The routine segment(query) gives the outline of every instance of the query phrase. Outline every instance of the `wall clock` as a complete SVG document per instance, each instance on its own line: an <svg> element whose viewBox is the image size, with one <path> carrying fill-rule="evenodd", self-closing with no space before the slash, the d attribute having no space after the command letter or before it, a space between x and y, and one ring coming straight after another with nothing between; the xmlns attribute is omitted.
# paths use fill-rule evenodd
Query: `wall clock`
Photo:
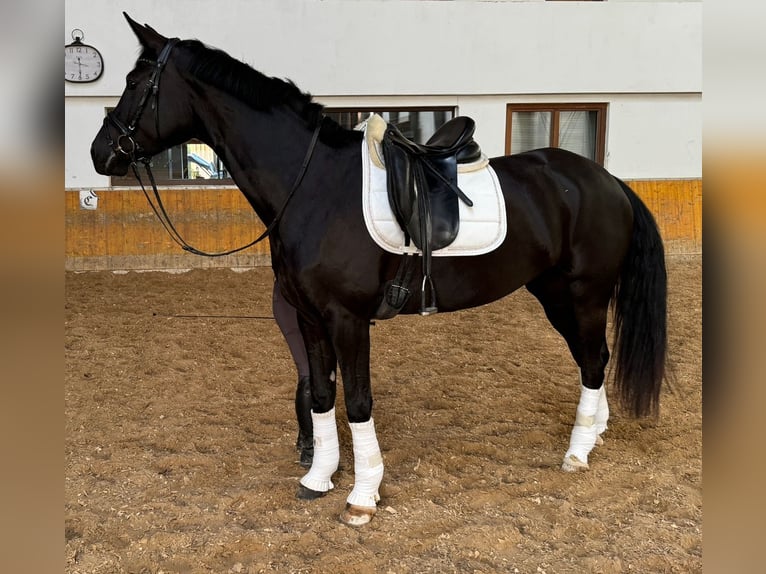
<svg viewBox="0 0 766 574"><path fill-rule="evenodd" d="M84 33L79 29L73 29L72 34L73 42L69 44L65 45L65 80L74 83L83 83L92 82L98 80L103 73L104 66L103 59L99 51L94 47L83 43Z"/></svg>

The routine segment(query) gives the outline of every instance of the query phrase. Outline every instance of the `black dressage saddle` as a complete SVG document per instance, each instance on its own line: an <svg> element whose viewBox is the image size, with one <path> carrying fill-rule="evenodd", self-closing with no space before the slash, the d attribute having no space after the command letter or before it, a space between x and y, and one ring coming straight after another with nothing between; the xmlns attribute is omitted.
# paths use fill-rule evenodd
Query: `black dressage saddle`
<svg viewBox="0 0 766 574"><path fill-rule="evenodd" d="M395 125L388 124L381 144L387 173L387 190L393 213L405 235L407 246L410 240L421 250L436 250L450 245L454 240L459 229L458 199L470 206L472 202L457 187L457 163L471 163L481 158L481 150L473 138L476 123L469 117L459 116L446 123L423 145L407 139Z"/></svg>
<svg viewBox="0 0 766 574"><path fill-rule="evenodd" d="M423 254L423 282L421 288L421 315L437 312L435 291L431 279L431 252L449 246L455 239L459 230L459 200L470 206L474 204L457 186L458 163L474 163L481 158L481 149L473 138L475 123L473 119L465 116L459 116L446 123L423 145L409 140L392 124L388 124L382 140L382 149L387 175L387 192L394 217L405 234L405 246L412 242ZM427 292L430 288L430 305Z"/></svg>

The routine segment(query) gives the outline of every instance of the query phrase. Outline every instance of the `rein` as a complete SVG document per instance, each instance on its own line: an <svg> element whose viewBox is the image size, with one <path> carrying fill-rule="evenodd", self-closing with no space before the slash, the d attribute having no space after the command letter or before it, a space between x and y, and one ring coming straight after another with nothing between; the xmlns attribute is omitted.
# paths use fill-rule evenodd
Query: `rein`
<svg viewBox="0 0 766 574"><path fill-rule="evenodd" d="M315 129L305 157L298 174L284 202L272 221L261 235L249 243L240 247L223 252L209 253L196 248L187 243L175 228L166 211L157 187L150 165L150 158L143 158L139 160L143 163L149 177L156 203L153 202L139 174L136 161L131 163L134 174L140 185L149 204L157 217L172 239L184 250L193 254L208 257L220 257L236 253L251 247L265 239L275 229L286 209L289 202L299 187L308 168L318 137L321 124L317 124Z"/></svg>
<svg viewBox="0 0 766 574"><path fill-rule="evenodd" d="M104 120L109 144L115 152L129 157L132 170L152 210L173 241L186 251L196 255L211 257L221 257L239 252L253 246L268 237L278 224L289 202L299 187L304 177L316 146L321 126L321 121L317 122L303 162L288 194L273 220L259 237L244 246L223 252L209 253L194 247L184 240L171 221L164 206L150 165L151 157L139 156L141 148L133 138L138 123L146 107L150 97L152 97L152 108L155 112L155 125L158 137L160 136L159 123L159 82L161 72L167 62L170 52L179 39L175 38L169 40L162 50L156 62L149 62L156 66L143 93L137 109L131 121L127 126L113 115L113 111L108 112ZM150 181L156 203L151 198L139 174L138 162L143 163ZM110 122L121 132L116 141L112 140L108 124ZM129 142L129 149L125 149L124 142Z"/></svg>

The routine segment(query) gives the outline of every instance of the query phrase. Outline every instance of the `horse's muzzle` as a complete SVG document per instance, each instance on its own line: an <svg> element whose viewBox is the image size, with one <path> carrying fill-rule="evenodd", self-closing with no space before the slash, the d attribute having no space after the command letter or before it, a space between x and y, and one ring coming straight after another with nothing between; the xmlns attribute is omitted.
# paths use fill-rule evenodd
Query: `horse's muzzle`
<svg viewBox="0 0 766 574"><path fill-rule="evenodd" d="M121 176L126 175L129 169L130 161L127 155L116 153L114 149L107 143L106 137L100 131L91 145L91 157L95 169L100 175Z"/></svg>

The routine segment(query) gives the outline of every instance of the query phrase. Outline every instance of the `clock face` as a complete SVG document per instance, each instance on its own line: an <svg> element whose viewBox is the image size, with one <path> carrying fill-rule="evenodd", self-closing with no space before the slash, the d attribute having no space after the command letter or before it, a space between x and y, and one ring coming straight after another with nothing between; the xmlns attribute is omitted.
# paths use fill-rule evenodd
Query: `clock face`
<svg viewBox="0 0 766 574"><path fill-rule="evenodd" d="M103 69L103 60L99 51L92 47L81 43L76 42L65 46L65 80L72 82L91 82L96 80L102 75Z"/></svg>

